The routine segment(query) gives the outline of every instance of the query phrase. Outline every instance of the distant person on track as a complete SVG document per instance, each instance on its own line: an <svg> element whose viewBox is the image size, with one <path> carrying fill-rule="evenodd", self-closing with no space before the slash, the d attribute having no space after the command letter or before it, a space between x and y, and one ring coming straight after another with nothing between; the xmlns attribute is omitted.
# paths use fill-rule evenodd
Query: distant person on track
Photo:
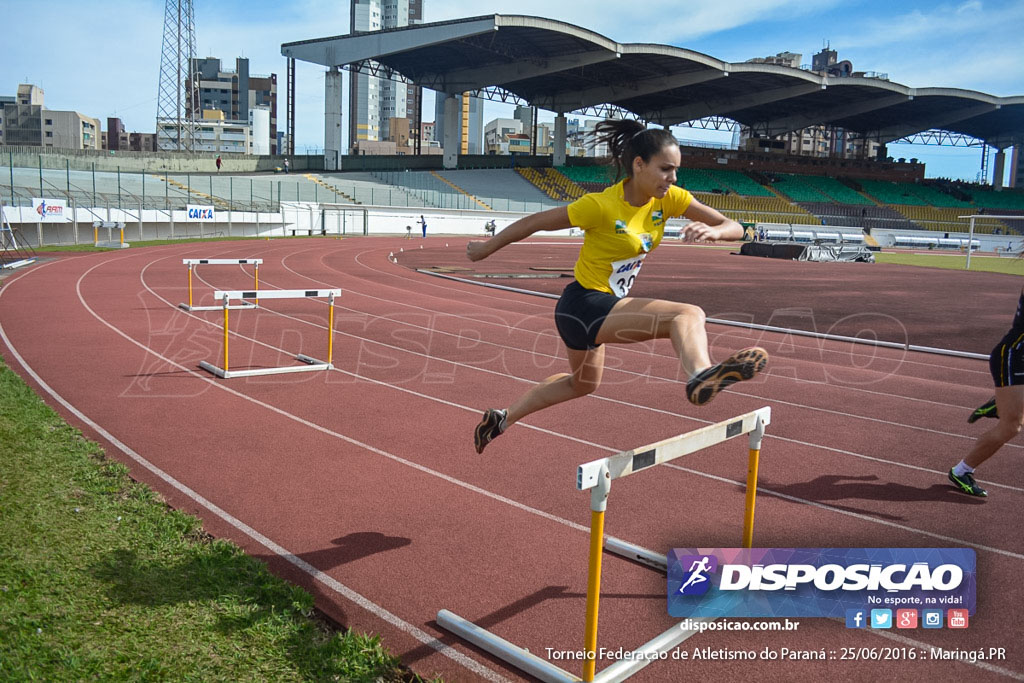
<svg viewBox="0 0 1024 683"><path fill-rule="evenodd" d="M733 382L749 379L765 367L768 353L757 347L745 349L714 366L709 359L704 311L697 306L671 301L627 296L648 253L660 245L667 219L682 216L691 220L681 235L688 241L740 240L745 234L741 225L693 198L691 194L674 183L681 159L678 143L668 130L648 129L634 120L608 120L597 124L594 142L607 144L619 175L626 178L599 193L589 193L567 206L536 213L516 221L486 241L470 241L466 250L470 261L482 260L505 246L541 231L565 230L575 225L583 230L584 241L574 268L575 280L565 288L555 308L555 327L566 346L571 372L552 375L526 392L506 409L487 409L474 433L477 454L513 424L536 411L594 392L601 383L606 343L629 343L669 337L689 380L686 387L688 401L703 406Z"/></svg>
<svg viewBox="0 0 1024 683"><path fill-rule="evenodd" d="M950 470L948 476L951 482L964 493L976 496L987 496L987 491L976 483L973 475L976 469L1019 433L1024 423L1024 290L1022 290L1011 328L991 352L989 362L990 370L995 386L995 396L974 411L968 419L969 424L983 418L995 418L999 422L980 436L967 456Z"/></svg>
<svg viewBox="0 0 1024 683"><path fill-rule="evenodd" d="M422 214L418 222L421 226L422 232L422 237L426 239L427 233L427 222Z"/></svg>

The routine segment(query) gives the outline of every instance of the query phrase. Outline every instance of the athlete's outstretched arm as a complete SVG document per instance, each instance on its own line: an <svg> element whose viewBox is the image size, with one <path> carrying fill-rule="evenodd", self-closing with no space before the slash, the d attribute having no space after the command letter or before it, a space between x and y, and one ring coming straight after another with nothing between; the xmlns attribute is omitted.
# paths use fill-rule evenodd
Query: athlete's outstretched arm
<svg viewBox="0 0 1024 683"><path fill-rule="evenodd" d="M684 213L684 217L693 221L683 229L683 236L686 241L702 241L735 240L742 239L744 232L742 226L734 220L728 218L712 207L693 199Z"/></svg>
<svg viewBox="0 0 1024 683"><path fill-rule="evenodd" d="M485 258L508 244L521 240L539 231L553 231L572 227L566 207L558 207L530 215L514 222L486 241L470 241L467 246L467 257L472 261L477 261Z"/></svg>

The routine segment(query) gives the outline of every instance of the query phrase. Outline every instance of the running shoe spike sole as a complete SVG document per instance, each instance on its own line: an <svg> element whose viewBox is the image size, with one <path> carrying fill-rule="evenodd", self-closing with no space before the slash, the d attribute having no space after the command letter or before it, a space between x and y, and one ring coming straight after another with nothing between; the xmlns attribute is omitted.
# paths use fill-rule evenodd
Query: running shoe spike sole
<svg viewBox="0 0 1024 683"><path fill-rule="evenodd" d="M707 404L719 393L734 383L750 379L763 370L768 360L768 354L763 348L751 347L737 352L724 361L705 370L689 381L687 385L687 398L693 404L699 406Z"/></svg>

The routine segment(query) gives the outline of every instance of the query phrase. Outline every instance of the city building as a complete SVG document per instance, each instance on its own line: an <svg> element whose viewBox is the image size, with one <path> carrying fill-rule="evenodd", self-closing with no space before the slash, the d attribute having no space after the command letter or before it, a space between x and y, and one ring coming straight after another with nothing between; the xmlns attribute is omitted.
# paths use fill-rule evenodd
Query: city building
<svg viewBox="0 0 1024 683"><path fill-rule="evenodd" d="M29 84L19 84L16 97L7 96L0 100L0 144L33 146L66 149L100 149L101 139L101 128L99 120L73 111L50 110L45 107L43 90L37 86Z"/></svg>
<svg viewBox="0 0 1024 683"><path fill-rule="evenodd" d="M133 151L140 152L156 151L156 135L152 133L125 132L123 122L117 117L107 117L107 130L101 133L101 149L117 151Z"/></svg>
<svg viewBox="0 0 1024 683"><path fill-rule="evenodd" d="M456 96L459 126L455 133L462 142L459 147L459 154L484 154L483 137L483 116L484 102L483 98ZM445 98L442 93L437 93L435 99L434 139L443 145L445 132L444 127L444 104ZM466 136L462 137L463 121L465 121Z"/></svg>
<svg viewBox="0 0 1024 683"><path fill-rule="evenodd" d="M532 112L531 108L525 107L516 107L516 118L511 119L503 118L494 119L485 126L484 135L484 146L486 154L535 153L530 143ZM550 123L538 123L536 127L536 147L535 154L540 155L551 155L553 150L552 144L553 132ZM523 111L527 112L525 116L519 116Z"/></svg>
<svg viewBox="0 0 1024 683"><path fill-rule="evenodd" d="M380 75L375 75L378 64L372 61L364 70L349 72L349 149L355 154L378 153L369 150L390 149L387 145L363 145L370 142L395 142L395 149L405 146L399 141L403 134L416 133L418 122L416 114L420 111L419 91L415 86ZM422 0L351 0L350 24L352 33L377 31L422 23ZM391 132L392 123L405 119L406 124L400 124L401 130Z"/></svg>
<svg viewBox="0 0 1024 683"><path fill-rule="evenodd" d="M879 154L880 143L853 134L841 128L822 125L817 125L771 137L762 136L744 125L739 128L738 147L743 150L805 156L849 158L874 158ZM813 56L809 70L832 77L843 78L874 78L887 79L887 75L870 72L854 72L852 63L846 60L839 61L837 52L827 47ZM772 64L794 68L809 68L801 64L802 53L781 52L773 56L749 59L748 63Z"/></svg>
<svg viewBox="0 0 1024 683"><path fill-rule="evenodd" d="M264 156L273 154L276 146L271 144L272 140L276 143L276 134L271 138L271 119L272 113L269 107L263 106L254 106L249 109L248 118L250 133L250 141L248 153L252 155L260 155Z"/></svg>
<svg viewBox="0 0 1024 683"><path fill-rule="evenodd" d="M509 154L509 139L511 135L522 136L524 130L523 121L516 119L497 118L487 123L484 130L484 146L487 154ZM526 138L528 143L529 138L527 134Z"/></svg>
<svg viewBox="0 0 1024 683"><path fill-rule="evenodd" d="M227 121L246 122L250 121L250 111L257 108L269 111L269 128L266 135L268 144L264 145L262 139L256 144L260 149L269 148L269 154L276 154L278 149L277 130L277 75L272 73L268 75L250 74L248 58L236 58L234 71L225 70L220 59L212 57L193 59L191 72L197 74L198 82L197 92L199 100L197 110L220 110Z"/></svg>
<svg viewBox="0 0 1024 683"><path fill-rule="evenodd" d="M220 109L202 111L202 118L194 123L193 147L195 152L213 152L219 154L252 154L251 125L248 121L228 120ZM162 149L173 149L176 145L177 123L173 121L162 121L158 124L157 137Z"/></svg>

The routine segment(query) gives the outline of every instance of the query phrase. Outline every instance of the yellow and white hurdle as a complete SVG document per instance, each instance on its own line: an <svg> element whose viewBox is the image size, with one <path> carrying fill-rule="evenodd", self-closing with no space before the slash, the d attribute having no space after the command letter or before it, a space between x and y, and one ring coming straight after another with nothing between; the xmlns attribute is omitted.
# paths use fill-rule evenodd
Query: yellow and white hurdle
<svg viewBox="0 0 1024 683"><path fill-rule="evenodd" d="M333 331L335 298L341 295L341 289L318 289L308 290L222 291L215 291L214 298L222 303L223 315L223 367L218 367L206 361L200 361L200 367L219 377L227 379L238 377L324 370L333 369ZM294 357L307 365L287 366L229 371L229 310L238 307L229 305L232 300L254 301L257 297L267 299L304 298L328 298L328 321L327 360L323 361L299 353Z"/></svg>
<svg viewBox="0 0 1024 683"><path fill-rule="evenodd" d="M623 657L596 674L598 612L600 593L602 552L607 551L667 572L667 555L649 550L619 539L604 536L604 517L612 481L656 466L744 434L749 434L749 445L743 533L743 547L752 547L753 522L761 441L771 417L770 406L734 418L652 444L580 465L577 471L577 490L590 490L591 519L584 643L584 660L582 676L577 676L443 608L437 615L438 625L534 677L550 683L572 683L580 681L607 683L624 680L678 645L696 632L676 625L633 651L631 656Z"/></svg>
<svg viewBox="0 0 1024 683"><path fill-rule="evenodd" d="M220 310L223 305L197 306L193 305L193 271L199 265L254 265L254 285L253 289L259 291L259 266L263 263L262 259L183 259L182 263L188 267L188 287L187 292L188 302L179 304L179 307L187 311ZM250 301L244 301L231 307L235 309L250 308L258 306L258 297Z"/></svg>

